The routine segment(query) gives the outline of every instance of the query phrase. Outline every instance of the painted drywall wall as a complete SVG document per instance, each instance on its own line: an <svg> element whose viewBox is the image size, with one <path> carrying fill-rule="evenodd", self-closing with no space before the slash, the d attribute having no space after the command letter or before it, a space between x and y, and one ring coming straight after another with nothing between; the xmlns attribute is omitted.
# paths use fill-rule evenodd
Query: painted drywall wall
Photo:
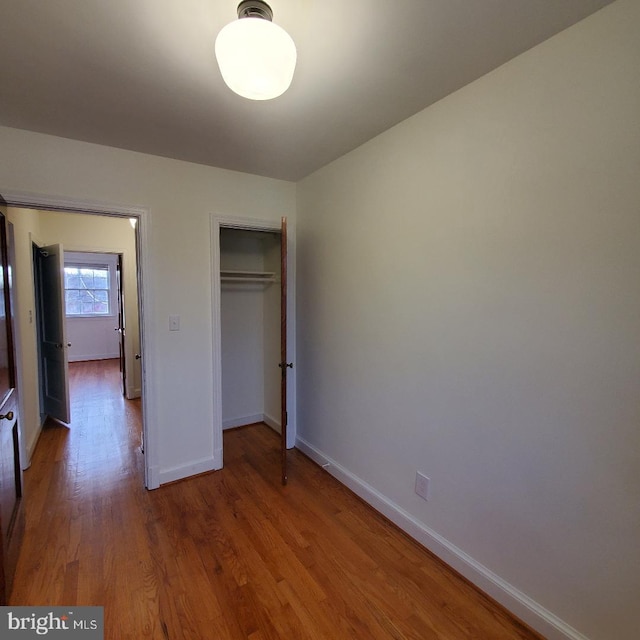
<svg viewBox="0 0 640 640"><path fill-rule="evenodd" d="M35 320L35 306L32 243L39 237L39 215L37 211L7 208L8 218L14 226L15 271L14 276L14 318L17 325L19 337L16 341L17 367L20 397L21 429L21 463L24 468L28 467L40 432L40 406L38 371L37 331Z"/></svg>
<svg viewBox="0 0 640 640"><path fill-rule="evenodd" d="M550 637L631 640L638 636L640 585L640 87L640 2L620 0L399 125L298 183L298 394L300 443L318 459L331 460L334 471L437 549L449 549L449 560ZM418 469L431 478L431 499L426 503L413 492Z"/></svg>
<svg viewBox="0 0 640 640"><path fill-rule="evenodd" d="M213 213L279 222L283 214L295 221L295 184L29 132L1 127L0 191L52 196L59 198L142 208L146 211L141 224L142 241L144 328L145 417L150 434L145 446L152 486L213 468L212 338L210 218ZM169 315L180 315L180 331L169 332Z"/></svg>

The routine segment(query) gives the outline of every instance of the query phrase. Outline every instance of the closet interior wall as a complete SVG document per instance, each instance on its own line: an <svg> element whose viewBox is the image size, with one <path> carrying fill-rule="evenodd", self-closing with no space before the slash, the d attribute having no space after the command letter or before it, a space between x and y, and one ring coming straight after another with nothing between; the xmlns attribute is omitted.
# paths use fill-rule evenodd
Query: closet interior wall
<svg viewBox="0 0 640 640"><path fill-rule="evenodd" d="M221 228L220 233L222 381L222 410L223 430L262 421L280 433L280 370L278 366L280 359L280 234L270 232Z"/></svg>

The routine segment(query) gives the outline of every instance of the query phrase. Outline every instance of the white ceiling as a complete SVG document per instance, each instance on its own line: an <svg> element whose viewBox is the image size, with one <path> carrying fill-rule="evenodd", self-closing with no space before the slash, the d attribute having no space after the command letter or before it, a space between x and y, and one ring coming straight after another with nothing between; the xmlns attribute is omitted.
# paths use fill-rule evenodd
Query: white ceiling
<svg viewBox="0 0 640 640"><path fill-rule="evenodd" d="M297 44L298 64L291 88L282 97L266 102L251 102L232 93L222 81L213 52L216 34L225 24L235 19L238 0L0 0L0 124L287 180L297 180L611 2L611 0L270 0L275 22L286 28Z"/></svg>

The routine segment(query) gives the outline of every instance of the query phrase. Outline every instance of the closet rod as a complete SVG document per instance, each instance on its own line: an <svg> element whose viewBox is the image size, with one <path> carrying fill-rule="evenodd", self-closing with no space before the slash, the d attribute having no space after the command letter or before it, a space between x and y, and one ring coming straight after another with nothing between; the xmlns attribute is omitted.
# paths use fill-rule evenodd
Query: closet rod
<svg viewBox="0 0 640 640"><path fill-rule="evenodd" d="M221 279L222 282L236 282L259 283L266 283L268 284L277 282L277 280L274 276L268 277L246 277L226 276L222 276Z"/></svg>

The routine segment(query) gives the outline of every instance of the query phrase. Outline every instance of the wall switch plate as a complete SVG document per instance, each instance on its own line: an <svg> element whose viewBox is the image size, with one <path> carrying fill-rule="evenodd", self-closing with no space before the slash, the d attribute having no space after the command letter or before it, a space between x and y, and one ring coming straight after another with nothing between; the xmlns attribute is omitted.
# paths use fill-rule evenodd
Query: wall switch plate
<svg viewBox="0 0 640 640"><path fill-rule="evenodd" d="M179 331L180 329L180 316L176 315L170 315L169 318L169 330L172 331Z"/></svg>
<svg viewBox="0 0 640 640"><path fill-rule="evenodd" d="M415 493L427 501L429 500L429 495L430 479L426 476L420 472L416 472L415 489Z"/></svg>

